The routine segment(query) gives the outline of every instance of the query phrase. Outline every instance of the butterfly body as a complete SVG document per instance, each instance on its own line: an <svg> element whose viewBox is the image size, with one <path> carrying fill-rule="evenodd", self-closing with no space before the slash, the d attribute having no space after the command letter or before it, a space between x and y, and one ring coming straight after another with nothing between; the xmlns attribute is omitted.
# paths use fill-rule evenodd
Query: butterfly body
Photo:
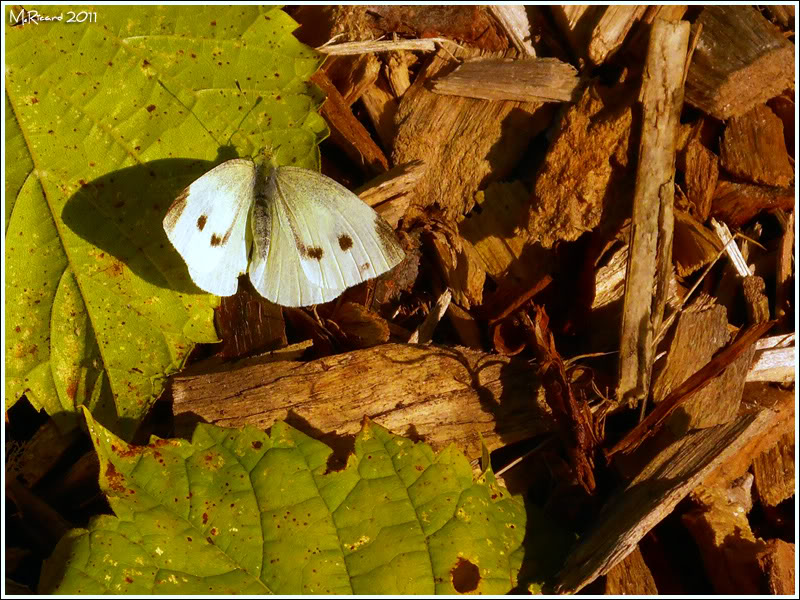
<svg viewBox="0 0 800 600"><path fill-rule="evenodd" d="M273 167L266 161L234 159L223 163L206 173L181 192L165 216L163 224L168 238L187 264L192 281L203 290L221 296L234 295L238 286L238 275L247 272L255 289L270 301L286 306L304 306L333 300L347 288L384 273L398 264L404 255L391 227L367 205L345 187L317 172L297 167Z"/></svg>

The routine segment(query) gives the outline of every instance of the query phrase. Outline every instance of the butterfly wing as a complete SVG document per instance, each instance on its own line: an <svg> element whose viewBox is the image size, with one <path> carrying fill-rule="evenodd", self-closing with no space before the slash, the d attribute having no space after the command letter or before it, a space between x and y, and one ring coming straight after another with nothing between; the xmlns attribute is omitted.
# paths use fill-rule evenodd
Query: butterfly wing
<svg viewBox="0 0 800 600"><path fill-rule="evenodd" d="M246 235L248 215L253 202L257 173L253 160L235 159L223 163L206 173L191 184L177 197L164 218L163 225L168 238L186 263L192 280L199 288L219 296L228 296L234 294L238 286L238 275L247 270L248 252Z"/></svg>
<svg viewBox="0 0 800 600"><path fill-rule="evenodd" d="M288 224L293 248L299 257L302 270L311 285L327 290L342 290L378 276L396 266L405 256L391 227L371 208L347 188L317 172L294 167L279 167L272 172L267 187L267 194L276 206L276 211Z"/></svg>
<svg viewBox="0 0 800 600"><path fill-rule="evenodd" d="M252 284L259 293L270 301L283 306L305 306L327 302L339 296L345 289L327 289L314 285L305 275L286 214L278 203L265 196L256 197L252 215L253 250L248 271Z"/></svg>

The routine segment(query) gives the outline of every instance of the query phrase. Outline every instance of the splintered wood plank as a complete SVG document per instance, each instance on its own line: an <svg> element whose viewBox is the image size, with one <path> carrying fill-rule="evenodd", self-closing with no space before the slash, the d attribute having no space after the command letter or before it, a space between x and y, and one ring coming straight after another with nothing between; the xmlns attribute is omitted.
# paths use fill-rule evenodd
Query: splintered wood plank
<svg viewBox="0 0 800 600"><path fill-rule="evenodd" d="M693 26L702 28L686 81L686 101L716 118L723 120L746 113L750 109L794 86L794 64L795 48L773 24L769 23L754 7L743 5L728 6L706 6Z"/></svg>
<svg viewBox="0 0 800 600"><path fill-rule="evenodd" d="M788 186L794 179L794 170L785 146L783 124L780 118L766 105L760 104L741 116L730 119L725 130L721 144L721 166L729 173L736 177L754 183L782 187Z"/></svg>
<svg viewBox="0 0 800 600"><path fill-rule="evenodd" d="M549 410L540 392L540 386L526 360L514 360L465 348L387 344L363 350L330 356L309 362L272 362L184 377L176 377L173 382L174 413L228 427L239 427L246 424L265 429L278 420L300 421L305 427L339 436L358 433L364 415L399 434L421 436L437 450L453 442L469 456L480 456L482 440L490 450L553 429Z"/></svg>
<svg viewBox="0 0 800 600"><path fill-rule="evenodd" d="M683 99L683 75L689 36L689 23L656 21L652 30L642 89L643 121L633 211L632 230L621 333L617 397L620 402L633 405L641 404L649 393L651 372L655 348L653 342L655 334L660 328L670 278L672 274L673 194L676 142L676 136Z"/></svg>
<svg viewBox="0 0 800 600"><path fill-rule="evenodd" d="M731 423L691 432L658 453L626 487L609 501L598 516L595 528L586 535L568 558L558 578L557 593L574 593L599 576L606 574L611 568L636 548L642 537L671 512L688 493L749 443L761 436L773 426L779 413L766 408L739 417Z"/></svg>
<svg viewBox="0 0 800 600"><path fill-rule="evenodd" d="M489 183L489 178L500 179L508 175L531 139L548 125L552 110L541 103L510 101L491 101L435 94L427 88L431 79L455 68L457 64L447 52L440 51L423 69L401 99L395 119L397 129L392 157L396 164L422 158L429 167L417 191L418 202L412 203L408 216L409 222L417 218L425 220L427 207L438 207L443 213L444 220L455 222L472 207L474 192ZM475 56L475 51L460 50L454 54L461 58Z"/></svg>
<svg viewBox="0 0 800 600"><path fill-rule="evenodd" d="M497 58L470 59L451 73L435 81L432 90L438 94L459 96L491 100L513 100L529 102L564 102L573 100L579 83L577 73L574 67L555 58L533 58L519 59Z"/></svg>

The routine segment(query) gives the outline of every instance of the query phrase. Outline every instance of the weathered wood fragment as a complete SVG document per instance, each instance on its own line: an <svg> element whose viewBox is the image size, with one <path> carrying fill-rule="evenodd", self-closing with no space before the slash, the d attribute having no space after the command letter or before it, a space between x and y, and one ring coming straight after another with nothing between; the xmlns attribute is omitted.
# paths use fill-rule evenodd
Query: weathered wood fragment
<svg viewBox="0 0 800 600"><path fill-rule="evenodd" d="M365 415L398 434L420 436L438 450L453 442L469 456L480 456L481 438L490 450L552 429L552 420L528 361L511 359L464 348L387 344L307 362L273 362L173 379L173 390L175 416L199 418L221 426L236 427L247 424L266 429L277 420L288 420L292 424L337 436L356 434Z"/></svg>
<svg viewBox="0 0 800 600"><path fill-rule="evenodd" d="M488 58L468 60L449 74L434 81L432 89L438 94L459 96L490 100L513 100L527 102L561 102L574 101L579 81L576 70L570 65L553 58L534 58L518 59Z"/></svg>
<svg viewBox="0 0 800 600"><path fill-rule="evenodd" d="M655 334L660 328L670 279L672 275L673 199L673 184L675 165L676 136L683 99L683 74L689 35L689 24L683 21L676 23L656 21L652 30L641 96L644 112L633 211L631 246L626 277L626 286L621 333L617 397L620 402L633 405L641 404L649 393L651 372L655 348L653 342Z"/></svg>

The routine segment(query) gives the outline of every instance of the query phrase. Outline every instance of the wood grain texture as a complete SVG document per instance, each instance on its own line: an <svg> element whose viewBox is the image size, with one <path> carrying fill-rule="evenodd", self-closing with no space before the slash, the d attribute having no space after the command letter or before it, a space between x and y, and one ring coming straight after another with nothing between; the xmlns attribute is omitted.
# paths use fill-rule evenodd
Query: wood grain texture
<svg viewBox="0 0 800 600"><path fill-rule="evenodd" d="M190 414L220 426L237 427L247 424L266 429L279 419L299 423L324 434L349 435L359 431L363 417L367 416L396 433L421 437L438 450L453 442L470 457L480 456L481 436L489 449L552 430L552 422L532 367L526 360L512 359L464 348L387 344L367 349L331 356L308 362L285 361L254 365L186 377L176 377L173 382L174 413L185 417Z"/></svg>

